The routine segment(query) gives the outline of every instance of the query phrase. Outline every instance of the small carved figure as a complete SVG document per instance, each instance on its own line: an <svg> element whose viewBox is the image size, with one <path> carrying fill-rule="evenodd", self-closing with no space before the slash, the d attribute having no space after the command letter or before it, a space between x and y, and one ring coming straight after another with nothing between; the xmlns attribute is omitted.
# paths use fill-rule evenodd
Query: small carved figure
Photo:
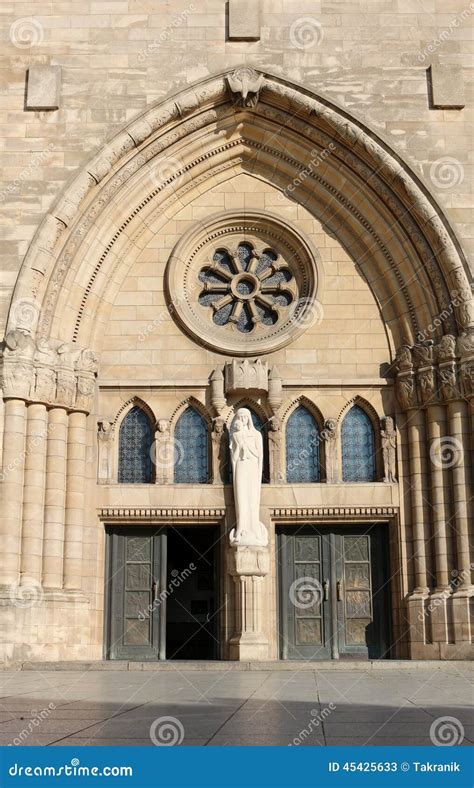
<svg viewBox="0 0 474 788"><path fill-rule="evenodd" d="M384 482L388 483L392 483L396 481L396 432L394 426L393 417L387 416L382 419L381 441L382 443L382 449L384 472Z"/></svg>

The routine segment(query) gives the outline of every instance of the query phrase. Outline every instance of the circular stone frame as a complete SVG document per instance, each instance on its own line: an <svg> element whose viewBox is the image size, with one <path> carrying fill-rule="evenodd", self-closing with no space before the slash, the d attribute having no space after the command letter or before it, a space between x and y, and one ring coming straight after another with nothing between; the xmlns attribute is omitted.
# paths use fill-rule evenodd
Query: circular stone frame
<svg viewBox="0 0 474 788"><path fill-rule="evenodd" d="M254 356L270 353L287 345L303 333L315 321L310 319L315 310L316 296L322 285L322 268L319 255L307 238L284 219L273 214L253 211L220 213L198 222L186 232L173 249L167 264L165 274L165 295L170 313L178 323L194 340L215 352L227 355ZM212 321L212 309L201 305L198 299L203 286L198 277L201 270L212 263L214 252L227 248L234 249L240 242L272 249L282 257L296 283L297 297L285 315L272 326L262 326L248 334L238 332L227 327L218 325ZM250 279L247 274L241 278Z"/></svg>

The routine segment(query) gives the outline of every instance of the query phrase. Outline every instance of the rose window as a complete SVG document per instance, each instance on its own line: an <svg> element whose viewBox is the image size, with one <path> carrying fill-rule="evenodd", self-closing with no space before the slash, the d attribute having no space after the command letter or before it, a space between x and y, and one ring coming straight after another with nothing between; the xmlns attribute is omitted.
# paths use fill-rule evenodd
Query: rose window
<svg viewBox="0 0 474 788"><path fill-rule="evenodd" d="M267 212L263 215L247 209L244 214L227 212L208 217L191 226L175 246L169 258L165 276L165 293L170 313L182 329L200 345L227 355L252 356L271 352L286 345L314 324L315 301L319 282L317 253L302 233L283 219Z"/></svg>
<svg viewBox="0 0 474 788"><path fill-rule="evenodd" d="M211 264L203 267L199 273L198 280L204 285L198 299L201 306L212 311L212 320L216 325L230 328L244 334L252 332L260 324L264 326L273 326L277 324L282 314L286 313L293 302L296 294L296 284L288 265L273 249L267 248L259 253L252 244L241 242L235 250L219 249L214 252Z"/></svg>

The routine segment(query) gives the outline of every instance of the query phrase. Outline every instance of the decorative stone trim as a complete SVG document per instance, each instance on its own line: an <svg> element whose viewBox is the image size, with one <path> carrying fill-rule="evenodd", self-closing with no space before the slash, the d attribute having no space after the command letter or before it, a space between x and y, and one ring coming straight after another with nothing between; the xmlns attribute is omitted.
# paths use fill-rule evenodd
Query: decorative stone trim
<svg viewBox="0 0 474 788"><path fill-rule="evenodd" d="M66 409L90 413L98 370L98 361L94 352L74 345L47 339L34 339L26 330L16 329L8 333L0 348L0 377L4 399L13 398L33 402L65 407Z"/></svg>
<svg viewBox="0 0 474 788"><path fill-rule="evenodd" d="M398 507L314 507L312 508L276 508L270 510L270 514L274 519L317 518L333 518L338 517L347 519L356 517L366 519L376 517L390 518L398 515Z"/></svg>
<svg viewBox="0 0 474 788"><path fill-rule="evenodd" d="M262 214L256 211L234 212L228 211L198 222L182 237L171 254L165 274L165 291L170 312L182 328L200 343L217 352L240 356L249 356L273 351L286 345L306 330L318 288L321 284L322 272L317 252L303 235L283 219L268 213ZM204 307L199 300L214 286L201 279L203 272L218 272L221 278L226 273L213 261L216 251L223 250L234 260L236 248L243 240L253 248L253 257L255 262L270 248L278 257L271 267L274 273L285 270L291 278L285 285L275 286L275 293L281 287L283 292L291 294L289 306L283 307L273 302L270 311L276 316L276 322L267 325L260 318L254 305L252 321L254 328L249 334L238 331L233 313L224 326L216 323L213 318L213 306ZM234 287L236 279L251 280L257 289L251 298L268 305L270 301L265 293L265 282L272 280L261 273L262 281L253 273L242 269L240 274L236 270L228 276L233 280L224 284L230 289L220 295L219 303L230 301L234 309L241 297ZM242 299L241 308L247 309Z"/></svg>
<svg viewBox="0 0 474 788"><path fill-rule="evenodd" d="M397 351L393 369L397 370L396 386L396 394L402 410L408 410L419 407L424 408L436 403L453 401L463 396L467 398L474 396L474 329L469 329L457 338L452 335L444 335L440 342L436 344L431 340L411 346L404 344Z"/></svg>
<svg viewBox="0 0 474 788"><path fill-rule="evenodd" d="M133 519L146 520L154 520L158 519L169 520L169 518L186 519L204 518L215 521L224 518L226 513L226 508L142 508L118 508L113 507L99 509L98 515L101 520L128 520Z"/></svg>

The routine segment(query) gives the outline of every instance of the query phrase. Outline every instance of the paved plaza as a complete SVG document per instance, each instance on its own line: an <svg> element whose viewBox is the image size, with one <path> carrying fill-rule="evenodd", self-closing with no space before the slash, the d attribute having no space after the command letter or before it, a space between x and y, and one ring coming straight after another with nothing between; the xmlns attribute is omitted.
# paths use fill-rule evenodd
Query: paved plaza
<svg viewBox="0 0 474 788"><path fill-rule="evenodd" d="M465 663L443 664L440 669L433 666L373 667L336 669L324 666L296 666L290 670L245 670L221 665L219 669L184 669L177 663L167 663L166 669L146 670L27 670L0 673L0 745L202 745L206 746L255 745L303 746L472 744L474 740L474 716L472 710L472 665Z"/></svg>

